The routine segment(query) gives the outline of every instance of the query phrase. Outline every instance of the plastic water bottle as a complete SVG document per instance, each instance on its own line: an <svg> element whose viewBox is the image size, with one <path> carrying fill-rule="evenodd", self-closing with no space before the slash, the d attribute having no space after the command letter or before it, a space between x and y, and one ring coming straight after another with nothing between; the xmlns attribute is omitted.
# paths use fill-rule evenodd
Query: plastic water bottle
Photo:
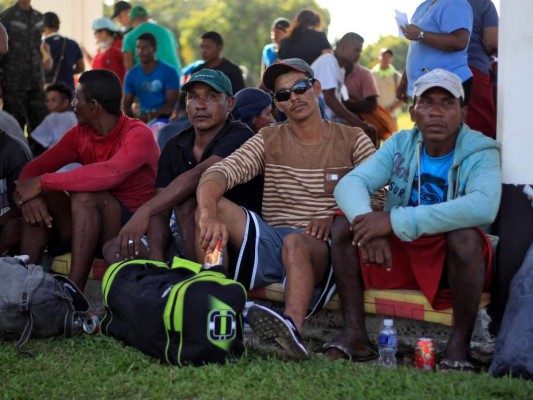
<svg viewBox="0 0 533 400"><path fill-rule="evenodd" d="M393 326L393 319L385 319L383 322L383 326L379 332L378 343L379 351L379 355L378 364L386 367L391 368L396 367L397 336L397 332Z"/></svg>

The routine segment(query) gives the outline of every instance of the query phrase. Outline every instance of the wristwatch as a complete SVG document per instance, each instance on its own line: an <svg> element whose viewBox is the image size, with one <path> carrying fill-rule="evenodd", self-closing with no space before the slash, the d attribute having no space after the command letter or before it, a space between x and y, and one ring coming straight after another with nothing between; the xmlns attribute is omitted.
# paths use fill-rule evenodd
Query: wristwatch
<svg viewBox="0 0 533 400"><path fill-rule="evenodd" d="M424 31L421 30L417 38L417 40L419 43L423 42L424 38Z"/></svg>

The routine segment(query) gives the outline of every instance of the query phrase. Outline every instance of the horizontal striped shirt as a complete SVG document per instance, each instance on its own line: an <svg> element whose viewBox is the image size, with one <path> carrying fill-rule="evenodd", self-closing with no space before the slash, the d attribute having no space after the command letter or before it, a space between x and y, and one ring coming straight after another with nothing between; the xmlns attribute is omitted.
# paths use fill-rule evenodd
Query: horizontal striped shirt
<svg viewBox="0 0 533 400"><path fill-rule="evenodd" d="M231 155L210 167L203 175L199 185L208 180L214 180L227 191L236 185L248 181L259 174L264 174L264 186L262 212L263 219L272 226L287 226L297 228L305 228L311 220L330 217L337 213L338 207L333 196L333 191L338 180L355 167L363 162L375 152L375 148L365 133L360 129L328 121L323 121L325 131L324 140L318 144L307 144L300 141L294 134L288 124L264 128L256 135L250 139ZM382 204L383 197L376 200Z"/></svg>

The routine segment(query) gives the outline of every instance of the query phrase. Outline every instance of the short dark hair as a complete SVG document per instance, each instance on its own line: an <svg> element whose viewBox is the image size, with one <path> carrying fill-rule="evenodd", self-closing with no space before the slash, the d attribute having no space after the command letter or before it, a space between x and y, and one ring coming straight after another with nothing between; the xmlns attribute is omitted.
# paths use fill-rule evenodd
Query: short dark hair
<svg viewBox="0 0 533 400"><path fill-rule="evenodd" d="M338 45L341 45L346 44L353 41L357 41L361 43L364 43L364 38L358 34L353 32L348 32L350 33L346 33L338 42Z"/></svg>
<svg viewBox="0 0 533 400"><path fill-rule="evenodd" d="M137 39L138 42L140 40L149 42L152 47L157 48L157 41L154 35L150 33L142 33Z"/></svg>
<svg viewBox="0 0 533 400"><path fill-rule="evenodd" d="M201 39L206 39L211 40L218 46L223 46L223 39L221 35L217 32L213 31L211 31L204 33L201 37Z"/></svg>
<svg viewBox="0 0 533 400"><path fill-rule="evenodd" d="M60 21L58 15L52 12L47 12L43 14L43 20L44 26L48 28L53 29L59 30L60 25Z"/></svg>
<svg viewBox="0 0 533 400"><path fill-rule="evenodd" d="M107 113L118 116L121 112L122 86L120 80L116 74L110 70L98 69L86 71L79 76L79 83L83 86L82 89L85 96L88 101L93 100L97 101L104 109Z"/></svg>
<svg viewBox="0 0 533 400"><path fill-rule="evenodd" d="M54 91L59 93L70 102L72 99L72 92L70 88L65 83L61 82L57 82L55 83L50 85L46 87L46 93Z"/></svg>

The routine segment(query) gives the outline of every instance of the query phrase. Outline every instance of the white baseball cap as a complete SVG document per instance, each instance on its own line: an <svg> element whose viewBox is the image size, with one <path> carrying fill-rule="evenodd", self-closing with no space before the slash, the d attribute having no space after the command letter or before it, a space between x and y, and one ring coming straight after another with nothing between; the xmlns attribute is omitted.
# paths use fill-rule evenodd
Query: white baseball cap
<svg viewBox="0 0 533 400"><path fill-rule="evenodd" d="M464 99L465 96L461 79L455 74L443 69L435 69L418 78L415 82L413 88L414 97L419 97L426 91L434 87L439 87L444 89L451 93L456 98Z"/></svg>

